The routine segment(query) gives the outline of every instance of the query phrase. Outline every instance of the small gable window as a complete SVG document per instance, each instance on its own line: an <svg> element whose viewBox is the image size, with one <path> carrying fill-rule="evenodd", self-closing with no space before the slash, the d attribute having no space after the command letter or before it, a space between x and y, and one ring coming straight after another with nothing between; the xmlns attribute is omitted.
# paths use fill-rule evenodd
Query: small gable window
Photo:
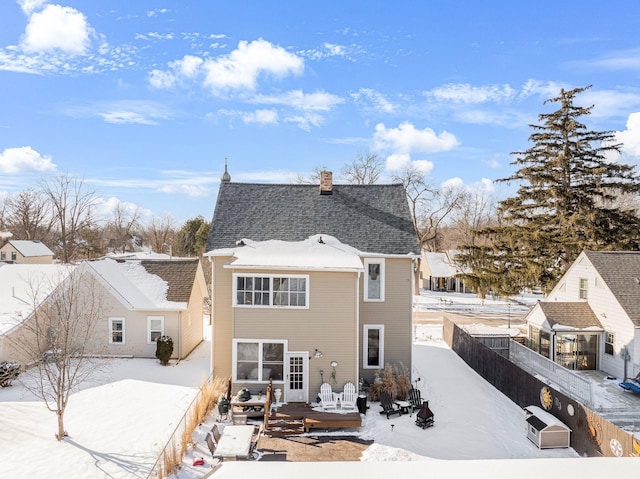
<svg viewBox="0 0 640 479"><path fill-rule="evenodd" d="M579 283L579 299L587 299L588 295L588 280L585 278L580 278Z"/></svg>

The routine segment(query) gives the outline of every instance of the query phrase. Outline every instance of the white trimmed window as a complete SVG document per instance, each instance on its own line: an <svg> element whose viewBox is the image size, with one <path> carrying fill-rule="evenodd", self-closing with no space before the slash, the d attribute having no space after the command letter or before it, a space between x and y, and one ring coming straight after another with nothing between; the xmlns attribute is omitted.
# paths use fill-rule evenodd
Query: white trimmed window
<svg viewBox="0 0 640 479"><path fill-rule="evenodd" d="M614 349L615 335L613 332L605 331L605 341L604 350L605 354L610 355L614 355Z"/></svg>
<svg viewBox="0 0 640 479"><path fill-rule="evenodd" d="M364 301L378 301L383 302L385 294L385 264L384 259L376 258L365 258L364 263L365 270L364 289Z"/></svg>
<svg viewBox="0 0 640 479"><path fill-rule="evenodd" d="M109 342L115 344L125 344L125 318L119 317L110 317L109 320Z"/></svg>
<svg viewBox="0 0 640 479"><path fill-rule="evenodd" d="M234 381L268 382L270 379L274 381L283 381L284 371L285 352L287 347L287 342L284 340L280 341L274 340L256 340L234 339L233 344L233 375Z"/></svg>
<svg viewBox="0 0 640 479"><path fill-rule="evenodd" d="M234 306L302 308L308 308L309 300L309 275L248 275L234 274Z"/></svg>
<svg viewBox="0 0 640 479"><path fill-rule="evenodd" d="M586 300L588 296L588 280L585 278L580 278L579 281L579 299L584 299Z"/></svg>
<svg viewBox="0 0 640 479"><path fill-rule="evenodd" d="M164 316L148 316L147 321L147 334L148 344L152 344L156 342L160 336L164 335Z"/></svg>
<svg viewBox="0 0 640 479"><path fill-rule="evenodd" d="M380 369L384 367L384 325L364 325L363 343L363 369Z"/></svg>

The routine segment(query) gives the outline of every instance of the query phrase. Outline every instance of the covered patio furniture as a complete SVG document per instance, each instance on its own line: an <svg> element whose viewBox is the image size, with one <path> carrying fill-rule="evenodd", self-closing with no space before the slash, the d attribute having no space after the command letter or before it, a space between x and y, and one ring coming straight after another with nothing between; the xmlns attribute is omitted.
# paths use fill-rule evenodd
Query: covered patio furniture
<svg viewBox="0 0 640 479"><path fill-rule="evenodd" d="M340 395L340 405L342 409L351 409L355 410L357 406L358 395L354 384L350 382L345 384L343 391Z"/></svg>
<svg viewBox="0 0 640 479"><path fill-rule="evenodd" d="M327 383L323 383L321 386L319 396L321 405L324 410L333 409L337 409L338 402L339 396L337 393L333 393L331 385Z"/></svg>
<svg viewBox="0 0 640 479"><path fill-rule="evenodd" d="M402 410L398 405L394 403L391 397L387 392L382 392L380 398L380 404L382 408L381 414L386 414L388 420L391 415L395 414L402 415Z"/></svg>

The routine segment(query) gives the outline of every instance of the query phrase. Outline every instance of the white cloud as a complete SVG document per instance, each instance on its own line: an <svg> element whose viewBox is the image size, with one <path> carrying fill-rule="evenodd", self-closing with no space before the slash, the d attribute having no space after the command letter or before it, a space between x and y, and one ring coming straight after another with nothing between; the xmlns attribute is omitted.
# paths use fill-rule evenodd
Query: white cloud
<svg viewBox="0 0 640 479"><path fill-rule="evenodd" d="M261 39L250 42L244 41L239 42L237 49L228 54L215 59L207 60L203 66L206 72L204 84L214 92L230 90L256 90L258 77L263 74L268 74L281 77L291 74L297 75L302 73L304 69L304 63L302 59L294 54L288 52L283 48Z"/></svg>
<svg viewBox="0 0 640 479"><path fill-rule="evenodd" d="M640 108L640 93L631 91L601 90L595 90L591 89L576 97L576 103L585 106L594 106L591 116L594 118L603 118L615 116L626 116L630 109L635 109Z"/></svg>
<svg viewBox="0 0 640 479"><path fill-rule="evenodd" d="M152 38L158 40L170 40L174 38L174 37L173 33L169 33L163 34L156 32L150 32L146 35L150 38Z"/></svg>
<svg viewBox="0 0 640 479"><path fill-rule="evenodd" d="M486 85L477 87L466 83L448 84L426 92L425 95L440 101L448 101L456 103L474 104L490 102L502 103L513 99L516 94L515 90L507 84L501 86L497 85Z"/></svg>
<svg viewBox="0 0 640 479"><path fill-rule="evenodd" d="M5 149L0 155L0 172L6 174L19 173L28 171L45 172L56 171L56 166L52 161L50 156L42 155L28 146L24 147L12 148Z"/></svg>
<svg viewBox="0 0 640 479"><path fill-rule="evenodd" d="M134 124L157 125L158 123L142 114L137 112L127 111L111 111L107 112L98 113L107 123L120 124Z"/></svg>
<svg viewBox="0 0 640 479"><path fill-rule="evenodd" d="M183 194L189 197L196 198L207 197L210 193L210 188L196 185L184 184L166 184L158 187L158 191L165 193L176 194Z"/></svg>
<svg viewBox="0 0 640 479"><path fill-rule="evenodd" d="M307 50L303 50L298 52L303 57L313 60L319 60L324 58L337 57L348 57L347 48L344 46L327 42L325 42L321 48Z"/></svg>
<svg viewBox="0 0 640 479"><path fill-rule="evenodd" d="M158 8L153 10L147 11L147 16L150 17L154 17L160 14L163 14L168 12L169 11L165 8L161 8L161 9Z"/></svg>
<svg viewBox="0 0 640 479"><path fill-rule="evenodd" d="M434 165L432 162L425 160L412 160L411 155L404 153L394 153L386 157L385 168L389 171L395 171L410 168L414 168L421 172L424 176L428 174L433 170Z"/></svg>
<svg viewBox="0 0 640 479"><path fill-rule="evenodd" d="M47 0L18 0L18 3L25 14L30 15L34 11L40 9L43 5L47 3Z"/></svg>
<svg viewBox="0 0 640 479"><path fill-rule="evenodd" d="M369 88L361 88L359 91L351 95L354 101L362 103L368 101L374 108L374 110L383 113L392 113L398 109L398 105L394 104L385 98L381 93Z"/></svg>
<svg viewBox="0 0 640 479"><path fill-rule="evenodd" d="M88 104L69 106L61 110L63 114L78 118L89 117L99 117L108 123L119 124L133 124L156 125L162 120L168 120L173 114L173 112L161 104L155 102L134 100L121 100L110 102L97 102Z"/></svg>
<svg viewBox="0 0 640 479"><path fill-rule="evenodd" d="M406 153L416 152L431 153L445 151L452 149L460 144L455 135L443 130L440 134L436 134L433 129L426 127L421 130L416 129L414 125L408 122L403 122L396 128L387 128L384 124L380 123L376 125L373 139L376 150L391 150L395 152Z"/></svg>
<svg viewBox="0 0 640 479"><path fill-rule="evenodd" d="M260 109L253 112L244 113L242 116L244 123L254 123L262 125L273 125L278 123L278 115L277 111L264 109Z"/></svg>
<svg viewBox="0 0 640 479"><path fill-rule="evenodd" d="M343 99L335 95L325 92L320 91L313 93L305 93L300 90L294 90L278 95L257 95L251 98L251 103L285 105L303 111L329 111L336 105L344 103Z"/></svg>
<svg viewBox="0 0 640 479"><path fill-rule="evenodd" d="M598 70L621 71L628 70L635 71L640 70L640 48L633 48L626 50L611 52L591 60L583 61L570 62L569 66L573 67L580 66L584 66Z"/></svg>
<svg viewBox="0 0 640 479"><path fill-rule="evenodd" d="M558 96L562 87L566 90L572 87L566 83L552 82L548 81L544 82L539 80L528 79L522 87L519 96L521 99L536 95L539 96L545 100L554 97Z"/></svg>
<svg viewBox="0 0 640 479"><path fill-rule="evenodd" d="M204 76L203 85L216 94L232 90L244 90L253 91L257 88L258 78L262 75L272 75L281 77L291 74L297 75L302 73L304 69L304 63L302 59L280 47L262 39L250 42L244 41L239 42L237 49L226 55L213 59L204 59L191 55L187 55L180 60L169 62L167 71L155 69L150 72L149 79L150 84L156 88L170 88L180 81L196 79L200 75Z"/></svg>
<svg viewBox="0 0 640 479"><path fill-rule="evenodd" d="M24 51L29 52L46 52L58 50L71 54L84 54L90 45L90 35L93 31L88 24L85 15L73 8L50 4L45 6L43 10L31 14L21 44Z"/></svg>
<svg viewBox="0 0 640 479"><path fill-rule="evenodd" d="M630 114L626 123L626 130L615 132L615 142L623 144L620 155L612 155L614 156L618 156L618 160L624 163L638 165L640 165L640 112L637 112Z"/></svg>

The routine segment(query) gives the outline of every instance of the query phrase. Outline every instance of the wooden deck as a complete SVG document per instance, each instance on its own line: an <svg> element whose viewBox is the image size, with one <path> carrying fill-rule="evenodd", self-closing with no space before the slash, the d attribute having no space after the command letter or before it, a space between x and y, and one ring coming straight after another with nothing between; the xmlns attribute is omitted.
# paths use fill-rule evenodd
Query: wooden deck
<svg viewBox="0 0 640 479"><path fill-rule="evenodd" d="M308 432L312 429L340 429L355 428L358 432L361 425L361 417L359 412L339 413L316 411L309 405L301 403L293 403L289 404L284 404L277 408L277 411L272 411L265 423L265 433L281 435L294 434L303 432Z"/></svg>

